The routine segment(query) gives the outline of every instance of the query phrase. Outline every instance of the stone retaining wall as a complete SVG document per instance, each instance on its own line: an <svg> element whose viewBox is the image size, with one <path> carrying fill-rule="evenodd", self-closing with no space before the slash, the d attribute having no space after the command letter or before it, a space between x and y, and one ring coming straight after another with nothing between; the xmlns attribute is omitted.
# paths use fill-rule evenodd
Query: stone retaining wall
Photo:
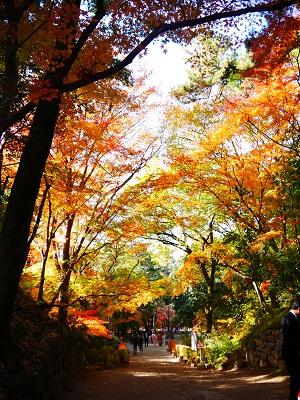
<svg viewBox="0 0 300 400"><path fill-rule="evenodd" d="M261 333L258 337L253 339L250 345L246 350L246 357L251 366L255 366L264 367L269 366L281 368L285 367L285 364L281 357L282 343L282 329L271 329Z"/></svg>

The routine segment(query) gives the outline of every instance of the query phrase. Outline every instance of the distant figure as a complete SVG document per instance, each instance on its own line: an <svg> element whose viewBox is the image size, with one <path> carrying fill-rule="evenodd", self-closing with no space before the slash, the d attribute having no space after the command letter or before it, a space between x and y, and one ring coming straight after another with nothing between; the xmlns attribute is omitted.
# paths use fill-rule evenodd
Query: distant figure
<svg viewBox="0 0 300 400"><path fill-rule="evenodd" d="M138 338L138 344L140 352L140 354L143 353L143 342L144 342L142 334L140 334Z"/></svg>
<svg viewBox="0 0 300 400"><path fill-rule="evenodd" d="M160 331L157 336L157 339L159 346L162 346L162 335Z"/></svg>
<svg viewBox="0 0 300 400"><path fill-rule="evenodd" d="M166 333L163 332L162 335L162 345L165 345L166 339Z"/></svg>
<svg viewBox="0 0 300 400"><path fill-rule="evenodd" d="M144 335L144 339L145 347L147 347L149 343L149 337L147 332L145 332Z"/></svg>
<svg viewBox="0 0 300 400"><path fill-rule="evenodd" d="M193 351L197 351L197 335L196 331L192 330L191 333L191 348Z"/></svg>
<svg viewBox="0 0 300 400"><path fill-rule="evenodd" d="M300 312L300 301L295 301L292 306L291 310L283 316L281 323L282 327L283 337L282 356L286 364L287 369L290 376L290 395L289 400L297 400L300 387L300 322L299 318Z"/></svg>
<svg viewBox="0 0 300 400"><path fill-rule="evenodd" d="M153 346L156 346L157 338L156 334L154 333L156 332L153 332L151 337L152 339Z"/></svg>
<svg viewBox="0 0 300 400"><path fill-rule="evenodd" d="M138 336L135 332L133 336L132 335L131 343L133 347L133 355L137 355L138 340Z"/></svg>

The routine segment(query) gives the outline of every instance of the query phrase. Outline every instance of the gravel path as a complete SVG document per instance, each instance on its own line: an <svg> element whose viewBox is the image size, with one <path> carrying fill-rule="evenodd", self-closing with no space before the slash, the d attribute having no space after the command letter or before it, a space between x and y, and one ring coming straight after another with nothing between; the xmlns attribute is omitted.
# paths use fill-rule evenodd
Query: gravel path
<svg viewBox="0 0 300 400"><path fill-rule="evenodd" d="M92 368L87 368L71 390L59 399L61 400L151 400L155 399L164 400L284 400L288 399L289 389L288 377L273 373L269 374L260 370L245 369L236 371L218 371L208 370L202 371L184 364L170 354L167 350L167 345L162 347L150 345L144 349L144 353L133 357L131 345L127 343L127 347L130 351L130 361L128 366L109 370L103 370Z"/></svg>

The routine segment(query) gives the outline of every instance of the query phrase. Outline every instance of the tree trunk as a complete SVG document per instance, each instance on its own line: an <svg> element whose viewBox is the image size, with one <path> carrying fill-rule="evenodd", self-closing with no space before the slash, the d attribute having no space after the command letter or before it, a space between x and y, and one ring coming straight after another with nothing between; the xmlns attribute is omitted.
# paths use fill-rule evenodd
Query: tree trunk
<svg viewBox="0 0 300 400"><path fill-rule="evenodd" d="M39 304L44 302L44 297L43 299L44 294L44 290L45 276L46 266L48 258L51 242L48 244L47 242L47 247L45 252L42 256L42 265L40 279L38 294L37 300Z"/></svg>
<svg viewBox="0 0 300 400"><path fill-rule="evenodd" d="M60 286L58 298L59 303L58 316L58 320L61 324L65 326L67 322L68 316L68 308L70 296L69 289L70 280L72 272L72 271L71 267L67 272Z"/></svg>
<svg viewBox="0 0 300 400"><path fill-rule="evenodd" d="M213 309L211 308L205 307L205 311L206 329L206 333L211 333L213 329Z"/></svg>
<svg viewBox="0 0 300 400"><path fill-rule="evenodd" d="M209 267L210 269L210 276L208 273L206 262L201 262L197 265L199 265L206 284L206 297L204 309L206 324L206 332L208 333L212 332L213 326L214 299L215 278L216 268L218 264L216 260L213 258Z"/></svg>
<svg viewBox="0 0 300 400"><path fill-rule="evenodd" d="M48 101L41 101L37 107L28 139L23 152L11 192L0 237L0 359L8 360L10 355L9 342L9 325L18 288L20 277L25 264L28 251L28 239L33 211L42 176L51 145L58 116L59 110L59 100Z"/></svg>
<svg viewBox="0 0 300 400"><path fill-rule="evenodd" d="M70 296L69 289L70 280L72 272L74 265L71 265L70 258L70 247L72 231L73 226L75 217L75 214L70 215L67 223L67 227L65 235L65 241L63 251L63 262L61 267L61 271L63 275L63 279L60 286L58 295L59 305L58 319L61 324L66 325L67 321L69 300ZM69 194L71 195L71 189Z"/></svg>
<svg viewBox="0 0 300 400"><path fill-rule="evenodd" d="M263 294L261 290L258 286L257 282L254 280L252 280L252 284L258 297L260 303L269 314L272 315L272 309L266 302Z"/></svg>

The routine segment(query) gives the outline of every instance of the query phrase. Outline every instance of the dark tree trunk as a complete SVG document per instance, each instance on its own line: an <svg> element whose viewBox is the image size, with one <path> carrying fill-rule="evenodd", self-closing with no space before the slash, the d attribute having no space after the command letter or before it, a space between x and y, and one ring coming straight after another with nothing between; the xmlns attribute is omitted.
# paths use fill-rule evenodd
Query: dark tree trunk
<svg viewBox="0 0 300 400"><path fill-rule="evenodd" d="M60 286L59 294L58 298L59 302L58 319L58 320L61 324L65 326L67 322L68 314L68 307L70 296L69 292L69 288L70 280L72 272L72 269L69 269L66 274Z"/></svg>
<svg viewBox="0 0 300 400"><path fill-rule="evenodd" d="M65 236L65 240L63 252L63 263L61 269L62 269L63 279L60 286L58 298L59 302L59 306L58 319L61 324L66 325L67 321L68 310L69 298L70 300L69 286L72 272L74 265L71 265L70 258L70 246L73 224L74 224L75 214L72 214L68 220L66 232Z"/></svg>
<svg viewBox="0 0 300 400"><path fill-rule="evenodd" d="M205 308L205 312L206 328L206 333L211 333L213 328L213 309L209 308Z"/></svg>
<svg viewBox="0 0 300 400"><path fill-rule="evenodd" d="M8 360L10 355L9 346L9 324L18 288L20 278L26 259L28 251L28 239L33 211L42 176L51 145L58 116L59 110L59 100L57 99L50 102L41 101L36 110L29 137L24 149L20 162L19 168L15 178L6 212L1 234L0 239L0 358L4 360Z"/></svg>

